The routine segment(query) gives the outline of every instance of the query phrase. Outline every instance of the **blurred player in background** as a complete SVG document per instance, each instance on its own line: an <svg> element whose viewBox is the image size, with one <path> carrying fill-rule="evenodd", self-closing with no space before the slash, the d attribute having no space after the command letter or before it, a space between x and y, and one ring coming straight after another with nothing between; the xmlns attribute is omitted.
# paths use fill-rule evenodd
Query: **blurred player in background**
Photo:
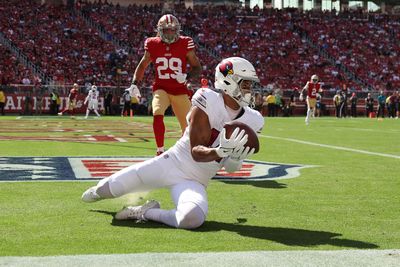
<svg viewBox="0 0 400 267"><path fill-rule="evenodd" d="M248 137L244 131L239 132L239 128L235 129L229 138L226 138L224 126L228 121L239 121L248 125L256 132L260 132L264 124L264 120L259 112L248 107L253 105L253 96L252 88L254 83L259 81L255 69L252 64L243 58L234 57L225 59L215 69L215 88L222 90L218 92L205 88L198 89L192 99L192 107L188 116L189 125L180 140L160 157L156 157L121 170L100 182L83 193L82 200L86 202L92 202L107 198L115 198L131 192L135 192L163 187L169 188L175 205L175 209L169 210L160 209L160 204L154 200L148 202L142 206L126 207L115 215L115 219L120 220L132 219L145 221L150 220L163 223L176 228L193 229L202 225L207 215L208 209L208 204L206 188L210 179L224 166L226 171L233 172L241 168L243 160L253 154L254 150L244 146Z"/></svg>
<svg viewBox="0 0 400 267"><path fill-rule="evenodd" d="M378 103L378 108L376 117L378 118L381 114L381 118L384 118L384 116L386 105L386 96L385 96L383 91L380 91L380 94L379 94L377 99ZM390 114L389 115L390 117Z"/></svg>
<svg viewBox="0 0 400 267"><path fill-rule="evenodd" d="M84 102L84 105L88 104L87 108L86 113L85 119L87 119L89 115L90 110L93 110L97 117L100 117L100 115L98 112L98 105L99 93L96 85L92 85Z"/></svg>
<svg viewBox="0 0 400 267"><path fill-rule="evenodd" d="M3 115L5 115L4 110L6 99L6 97L2 88L0 86L0 111L1 115L5 116Z"/></svg>
<svg viewBox="0 0 400 267"><path fill-rule="evenodd" d="M322 103L322 97L320 93L317 93L316 96L316 107L314 111L315 111L315 115L313 116L318 117L322 116L321 115Z"/></svg>
<svg viewBox="0 0 400 267"><path fill-rule="evenodd" d="M69 112L71 116L74 116L74 110L76 106L76 101L78 93L79 87L77 83L74 83L73 86L70 91L68 97L68 102L66 106L63 111L59 112L58 115L63 115L63 113L67 111Z"/></svg>
<svg viewBox="0 0 400 267"><path fill-rule="evenodd" d="M159 20L157 26L157 37L146 38L144 46L145 53L135 71L132 81L131 90L136 89L139 82L143 79L145 71L149 64L153 62L155 73L155 80L153 84L153 98L152 102L153 122L153 128L157 146L157 155L164 153L164 137L165 133L164 116L166 109L171 105L174 113L179 121L182 133L187 125L186 116L191 106L188 89L186 84L188 79L195 79L199 77L201 70L201 65L195 53L195 46L192 38L180 35L180 24L177 18L172 15L168 14L162 16ZM187 73L187 62L190 66L190 70Z"/></svg>
<svg viewBox="0 0 400 267"><path fill-rule="evenodd" d="M141 97L140 91L138 89L136 90L132 90L134 91L130 92L131 99L130 108L130 116L133 117L135 113L137 113L139 109L139 101ZM129 91L129 88L128 89Z"/></svg>
<svg viewBox="0 0 400 267"><path fill-rule="evenodd" d="M137 86L130 87L124 90L122 97L124 105L122 110L121 112L121 116L133 116L134 108L135 108L134 104L137 103L135 104L139 103L139 99L141 98L141 94L140 91Z"/></svg>
<svg viewBox="0 0 400 267"><path fill-rule="evenodd" d="M112 108L113 98L113 94L111 90L109 90L105 95L104 99L104 103L105 115L112 115L113 113Z"/></svg>
<svg viewBox="0 0 400 267"><path fill-rule="evenodd" d="M353 92L350 98L351 108L351 117L357 117L357 104L358 100L357 96L355 92Z"/></svg>
<svg viewBox="0 0 400 267"><path fill-rule="evenodd" d="M318 92L321 92L321 84L319 83L319 79L317 75L312 75L310 81L308 81L300 93L299 97L300 101L303 101L303 93L306 89L307 95L306 99L307 103L307 113L305 121L306 125L310 124L309 123L310 117L314 114L314 110L316 106L316 97Z"/></svg>
<svg viewBox="0 0 400 267"><path fill-rule="evenodd" d="M372 97L371 93L368 93L367 96L367 98L365 98L365 105L366 117L370 117L372 112L374 111L374 99Z"/></svg>
<svg viewBox="0 0 400 267"><path fill-rule="evenodd" d="M130 110L131 100L130 91L129 87L128 89L125 89L121 97L123 105L123 107L121 111L121 117L125 116L129 116Z"/></svg>
<svg viewBox="0 0 400 267"><path fill-rule="evenodd" d="M342 99L341 101L342 96L340 90L337 90L336 93L333 98L333 102L335 109L335 114L337 118L341 118L341 105Z"/></svg>

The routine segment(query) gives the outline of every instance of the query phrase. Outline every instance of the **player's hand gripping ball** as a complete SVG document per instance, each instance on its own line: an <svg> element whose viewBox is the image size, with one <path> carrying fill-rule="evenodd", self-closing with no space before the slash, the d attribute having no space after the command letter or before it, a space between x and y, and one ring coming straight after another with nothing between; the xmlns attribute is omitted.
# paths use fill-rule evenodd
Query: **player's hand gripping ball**
<svg viewBox="0 0 400 267"><path fill-rule="evenodd" d="M259 150L259 140L256 132L250 127L244 123L236 121L231 121L233 122L229 122L226 124L224 126L226 133L226 138L229 138L235 129L239 126L240 130L244 130L246 135L248 135L248 139L244 146L245 147L250 147L250 149L254 148L254 153L257 153Z"/></svg>

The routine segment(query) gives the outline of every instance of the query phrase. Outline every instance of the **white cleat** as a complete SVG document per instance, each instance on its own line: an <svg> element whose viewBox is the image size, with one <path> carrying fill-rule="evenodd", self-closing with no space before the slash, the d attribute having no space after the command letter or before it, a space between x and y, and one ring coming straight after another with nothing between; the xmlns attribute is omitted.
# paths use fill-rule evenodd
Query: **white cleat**
<svg viewBox="0 0 400 267"><path fill-rule="evenodd" d="M147 201L144 205L138 206L129 206L116 213L115 218L117 220L124 220L131 219L141 221L147 221L144 217L145 212L150 209L160 208L160 206L159 202L154 200L149 200L151 201Z"/></svg>
<svg viewBox="0 0 400 267"><path fill-rule="evenodd" d="M98 201L102 199L97 193L96 190L97 189L96 186L93 186L85 191L82 195L81 200L82 198L82 201L89 203Z"/></svg>

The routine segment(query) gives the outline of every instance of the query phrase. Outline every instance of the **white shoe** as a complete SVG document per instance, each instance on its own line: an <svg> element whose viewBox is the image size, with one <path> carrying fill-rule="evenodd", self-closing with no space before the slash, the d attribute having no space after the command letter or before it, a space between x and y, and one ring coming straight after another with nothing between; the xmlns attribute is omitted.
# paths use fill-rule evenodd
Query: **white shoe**
<svg viewBox="0 0 400 267"><path fill-rule="evenodd" d="M62 112L56 113L60 116L64 115L62 113Z"/></svg>
<svg viewBox="0 0 400 267"><path fill-rule="evenodd" d="M83 193L81 198L82 200L83 201L89 203L98 201L102 199L97 193L96 190L97 189L96 186L93 186L88 189Z"/></svg>
<svg viewBox="0 0 400 267"><path fill-rule="evenodd" d="M85 115L84 119L88 119L87 115L86 117Z"/></svg>
<svg viewBox="0 0 400 267"><path fill-rule="evenodd" d="M154 200L149 200L151 201L147 201L144 205L140 206L129 206L116 213L115 218L117 220L125 220L130 219L142 221L147 221L144 217L145 212L150 209L159 208L160 208L160 206L159 202Z"/></svg>

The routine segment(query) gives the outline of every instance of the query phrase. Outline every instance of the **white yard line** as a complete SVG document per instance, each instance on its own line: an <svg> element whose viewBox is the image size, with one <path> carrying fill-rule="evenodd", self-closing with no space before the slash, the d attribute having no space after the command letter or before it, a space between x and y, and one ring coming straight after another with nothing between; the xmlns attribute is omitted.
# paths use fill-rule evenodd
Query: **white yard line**
<svg viewBox="0 0 400 267"><path fill-rule="evenodd" d="M279 137L264 135L259 135L260 137L272 139L282 140L292 142L309 145L317 146L327 148L352 152L363 154L378 156L391 158L400 159L400 156L397 155L374 152L363 150L344 147L317 143L306 141L290 138Z"/></svg>
<svg viewBox="0 0 400 267"><path fill-rule="evenodd" d="M339 129L350 130L358 131L371 132L381 133L390 134L396 134L400 133L400 130L391 129L385 130L369 129L365 128L347 127L335 126L335 130L341 130Z"/></svg>
<svg viewBox="0 0 400 267"><path fill-rule="evenodd" d="M173 267L184 266L249 266L282 266L286 267L313 266L319 267L324 266L341 266L345 267L352 266L356 267L383 266L399 266L400 260L400 249L392 250L350 250L314 251L310 250L300 251L264 251L200 253L149 253L127 254L95 255L58 256L38 257L0 257L0 266L24 266L28 267L45 266L43 267L54 266L60 267L67 266L132 266L150 267L159 266L169 266Z"/></svg>

